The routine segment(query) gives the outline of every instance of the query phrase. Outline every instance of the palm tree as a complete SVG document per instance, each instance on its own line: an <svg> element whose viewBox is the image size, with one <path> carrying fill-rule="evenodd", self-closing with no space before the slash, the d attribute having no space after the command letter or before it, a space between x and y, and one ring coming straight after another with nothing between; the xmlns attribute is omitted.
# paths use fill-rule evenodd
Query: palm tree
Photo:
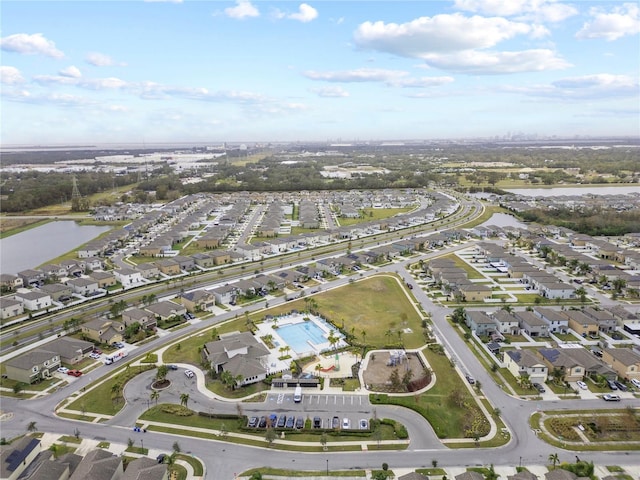
<svg viewBox="0 0 640 480"><path fill-rule="evenodd" d="M152 391L150 395L150 399L151 401L155 401L155 405L157 406L158 400L160 395L158 391L154 390L155 391Z"/></svg>
<svg viewBox="0 0 640 480"><path fill-rule="evenodd" d="M37 431L37 425L35 421L30 421L27 427L27 431L31 433Z"/></svg>
<svg viewBox="0 0 640 480"><path fill-rule="evenodd" d="M553 453L548 456L548 461L552 464L553 468L554 470L556 466L556 465L559 461L559 457L557 453Z"/></svg>
<svg viewBox="0 0 640 480"><path fill-rule="evenodd" d="M366 345L366 331L363 329L361 332L362 337L363 341L363 344Z"/></svg>
<svg viewBox="0 0 640 480"><path fill-rule="evenodd" d="M495 472L493 463L492 465L491 463L490 467L485 474L485 480L497 480L500 475Z"/></svg>
<svg viewBox="0 0 640 480"><path fill-rule="evenodd" d="M162 365L158 366L156 374L155 379L158 382L162 382L165 380L169 370L167 365Z"/></svg>
<svg viewBox="0 0 640 480"><path fill-rule="evenodd" d="M186 408L189 400L189 395L188 393L184 393L180 395L180 404Z"/></svg>

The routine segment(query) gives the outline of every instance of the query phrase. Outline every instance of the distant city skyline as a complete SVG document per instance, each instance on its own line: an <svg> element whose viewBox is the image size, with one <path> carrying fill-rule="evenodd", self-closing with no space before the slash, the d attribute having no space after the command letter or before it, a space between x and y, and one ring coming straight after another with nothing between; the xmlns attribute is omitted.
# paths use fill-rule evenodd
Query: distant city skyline
<svg viewBox="0 0 640 480"><path fill-rule="evenodd" d="M3 1L0 68L2 124L0 134L1 145L146 144L293 141L336 142L460 138L504 138L510 133L549 138L638 136L640 132L640 8L637 2L599 1L564 2L551 0L347 1L272 2L268 1L73 1Z"/></svg>

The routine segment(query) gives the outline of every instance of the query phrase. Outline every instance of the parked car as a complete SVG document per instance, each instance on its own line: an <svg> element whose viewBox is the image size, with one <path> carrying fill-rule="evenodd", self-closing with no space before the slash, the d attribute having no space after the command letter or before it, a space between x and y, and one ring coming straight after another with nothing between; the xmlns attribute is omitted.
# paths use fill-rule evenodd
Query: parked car
<svg viewBox="0 0 640 480"><path fill-rule="evenodd" d="M637 388L639 388L640 390L640 379L634 379L636 378L632 379L631 380L632 384Z"/></svg>
<svg viewBox="0 0 640 480"><path fill-rule="evenodd" d="M615 381L611 380L608 380L607 383L610 389L613 390L618 390L618 388Z"/></svg>
<svg viewBox="0 0 640 480"><path fill-rule="evenodd" d="M294 416L290 416L286 419L285 428L294 428L295 424L295 418Z"/></svg>
<svg viewBox="0 0 640 480"><path fill-rule="evenodd" d="M532 385L539 393L543 393L547 391L545 389L541 384L537 383L533 383Z"/></svg>
<svg viewBox="0 0 640 480"><path fill-rule="evenodd" d="M248 427L253 428L255 428L258 424L259 420L258 417L254 416L253 416L249 419L248 426Z"/></svg>
<svg viewBox="0 0 640 480"><path fill-rule="evenodd" d="M587 390L587 386L585 382L581 381L577 381L576 383L579 388L583 390Z"/></svg>
<svg viewBox="0 0 640 480"><path fill-rule="evenodd" d="M94 348L93 351L93 353L95 353L99 355L103 353L99 348Z"/></svg>
<svg viewBox="0 0 640 480"><path fill-rule="evenodd" d="M195 375L196 374L192 371L187 369L187 370L184 372L188 379L189 378L193 378Z"/></svg>
<svg viewBox="0 0 640 480"><path fill-rule="evenodd" d="M368 420L364 419L360 419L359 424L359 428L362 430L366 430L370 427L369 426Z"/></svg>
<svg viewBox="0 0 640 480"><path fill-rule="evenodd" d="M57 371L62 374L67 374L69 371L70 370L66 367L62 367L62 366L58 368Z"/></svg>
<svg viewBox="0 0 640 480"><path fill-rule="evenodd" d="M351 427L350 419L346 418L343 418L342 427L344 429L350 429Z"/></svg>
<svg viewBox="0 0 640 480"><path fill-rule="evenodd" d="M80 377L82 374L82 372L78 370L72 369L74 370L68 370L67 374L71 376L78 377Z"/></svg>
<svg viewBox="0 0 640 480"><path fill-rule="evenodd" d="M615 381L615 385L617 386L618 390L622 391L626 391L628 390L627 386L623 383L619 381Z"/></svg>
<svg viewBox="0 0 640 480"><path fill-rule="evenodd" d="M170 364L169 366L168 364L168 369L173 370L178 370L178 366L176 365Z"/></svg>
<svg viewBox="0 0 640 480"><path fill-rule="evenodd" d="M470 374L466 374L465 377L469 384L475 384L475 380Z"/></svg>
<svg viewBox="0 0 640 480"><path fill-rule="evenodd" d="M338 416L334 416L332 419L332 428L334 429L338 429L340 425L340 420Z"/></svg>
<svg viewBox="0 0 640 480"><path fill-rule="evenodd" d="M99 359L101 357L100 354L94 353L93 352L89 354L89 357L93 359Z"/></svg>
<svg viewBox="0 0 640 480"><path fill-rule="evenodd" d="M265 428L267 425L267 417L265 416L261 416L259 421L258 426L260 428Z"/></svg>
<svg viewBox="0 0 640 480"><path fill-rule="evenodd" d="M276 414L273 413L269 415L269 420L268 422L270 427L275 427L277 423L278 417Z"/></svg>
<svg viewBox="0 0 640 480"><path fill-rule="evenodd" d="M297 417L295 423L295 427L296 429L300 429L304 428L304 418L300 416L301 417Z"/></svg>
<svg viewBox="0 0 640 480"><path fill-rule="evenodd" d="M313 428L322 428L322 420L321 418L316 416L316 417L313 418Z"/></svg>
<svg viewBox="0 0 640 480"><path fill-rule="evenodd" d="M276 424L277 428L284 428L286 423L287 419L286 415L281 415L278 419Z"/></svg>
<svg viewBox="0 0 640 480"><path fill-rule="evenodd" d="M619 395L613 394L604 394L602 398L606 401L621 401L621 397Z"/></svg>
<svg viewBox="0 0 640 480"><path fill-rule="evenodd" d="M157 462L160 464L164 463L164 462L166 455L167 454L161 453L156 458Z"/></svg>

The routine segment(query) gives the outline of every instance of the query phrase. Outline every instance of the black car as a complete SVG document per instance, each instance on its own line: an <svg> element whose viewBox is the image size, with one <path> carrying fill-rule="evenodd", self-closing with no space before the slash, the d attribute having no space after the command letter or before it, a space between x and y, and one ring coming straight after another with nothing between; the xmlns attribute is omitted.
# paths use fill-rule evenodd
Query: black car
<svg viewBox="0 0 640 480"><path fill-rule="evenodd" d="M533 386L538 392L543 393L546 391L544 387L541 384L537 383L532 383Z"/></svg>
<svg viewBox="0 0 640 480"><path fill-rule="evenodd" d="M294 428L295 424L295 417L293 416L291 416L286 419L285 427L288 428Z"/></svg>
<svg viewBox="0 0 640 480"><path fill-rule="evenodd" d="M320 417L314 417L313 420L313 428L321 428L322 426L322 421Z"/></svg>
<svg viewBox="0 0 640 480"><path fill-rule="evenodd" d="M176 365L170 364L169 366L168 364L168 369L173 370L178 370L178 366Z"/></svg>
<svg viewBox="0 0 640 480"><path fill-rule="evenodd" d="M248 427L255 428L258 424L259 420L258 417L254 416L250 418L248 423Z"/></svg>
<svg viewBox="0 0 640 480"><path fill-rule="evenodd" d="M298 429L302 429L304 426L304 421L303 417L297 417L295 423L295 428Z"/></svg>
<svg viewBox="0 0 640 480"><path fill-rule="evenodd" d="M265 428L267 424L267 419L265 416L261 416L259 421L258 426L260 428Z"/></svg>
<svg viewBox="0 0 640 480"><path fill-rule="evenodd" d="M626 385L621 382L617 381L615 381L615 384L618 388L618 390L623 391L627 391L628 389Z"/></svg>
<svg viewBox="0 0 640 480"><path fill-rule="evenodd" d="M281 415L278 419L276 426L279 428L284 428L286 423L287 418L286 415Z"/></svg>
<svg viewBox="0 0 640 480"><path fill-rule="evenodd" d="M163 454L159 454L156 459L157 459L158 463L163 464L166 456L166 454L162 453Z"/></svg>

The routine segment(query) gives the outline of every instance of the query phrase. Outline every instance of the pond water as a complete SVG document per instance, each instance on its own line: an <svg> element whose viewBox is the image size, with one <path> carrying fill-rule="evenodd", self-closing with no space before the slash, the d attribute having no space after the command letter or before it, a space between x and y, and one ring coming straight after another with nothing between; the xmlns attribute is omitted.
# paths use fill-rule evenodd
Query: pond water
<svg viewBox="0 0 640 480"><path fill-rule="evenodd" d="M587 194L600 195L623 195L633 193L640 194L640 185L626 186L606 186L590 185L587 187L565 187L543 188L530 188L504 189L507 191L518 195L546 197L557 196L578 196Z"/></svg>
<svg viewBox="0 0 640 480"><path fill-rule="evenodd" d="M15 273L28 269L32 269L76 248L88 242L112 228L107 226L82 226L73 221L54 221L43 225L0 240L0 273Z"/></svg>
<svg viewBox="0 0 640 480"><path fill-rule="evenodd" d="M523 228L527 228L526 224L521 222L513 216L508 214L502 213L494 213L488 220L480 225L485 226L491 226L508 227Z"/></svg>

